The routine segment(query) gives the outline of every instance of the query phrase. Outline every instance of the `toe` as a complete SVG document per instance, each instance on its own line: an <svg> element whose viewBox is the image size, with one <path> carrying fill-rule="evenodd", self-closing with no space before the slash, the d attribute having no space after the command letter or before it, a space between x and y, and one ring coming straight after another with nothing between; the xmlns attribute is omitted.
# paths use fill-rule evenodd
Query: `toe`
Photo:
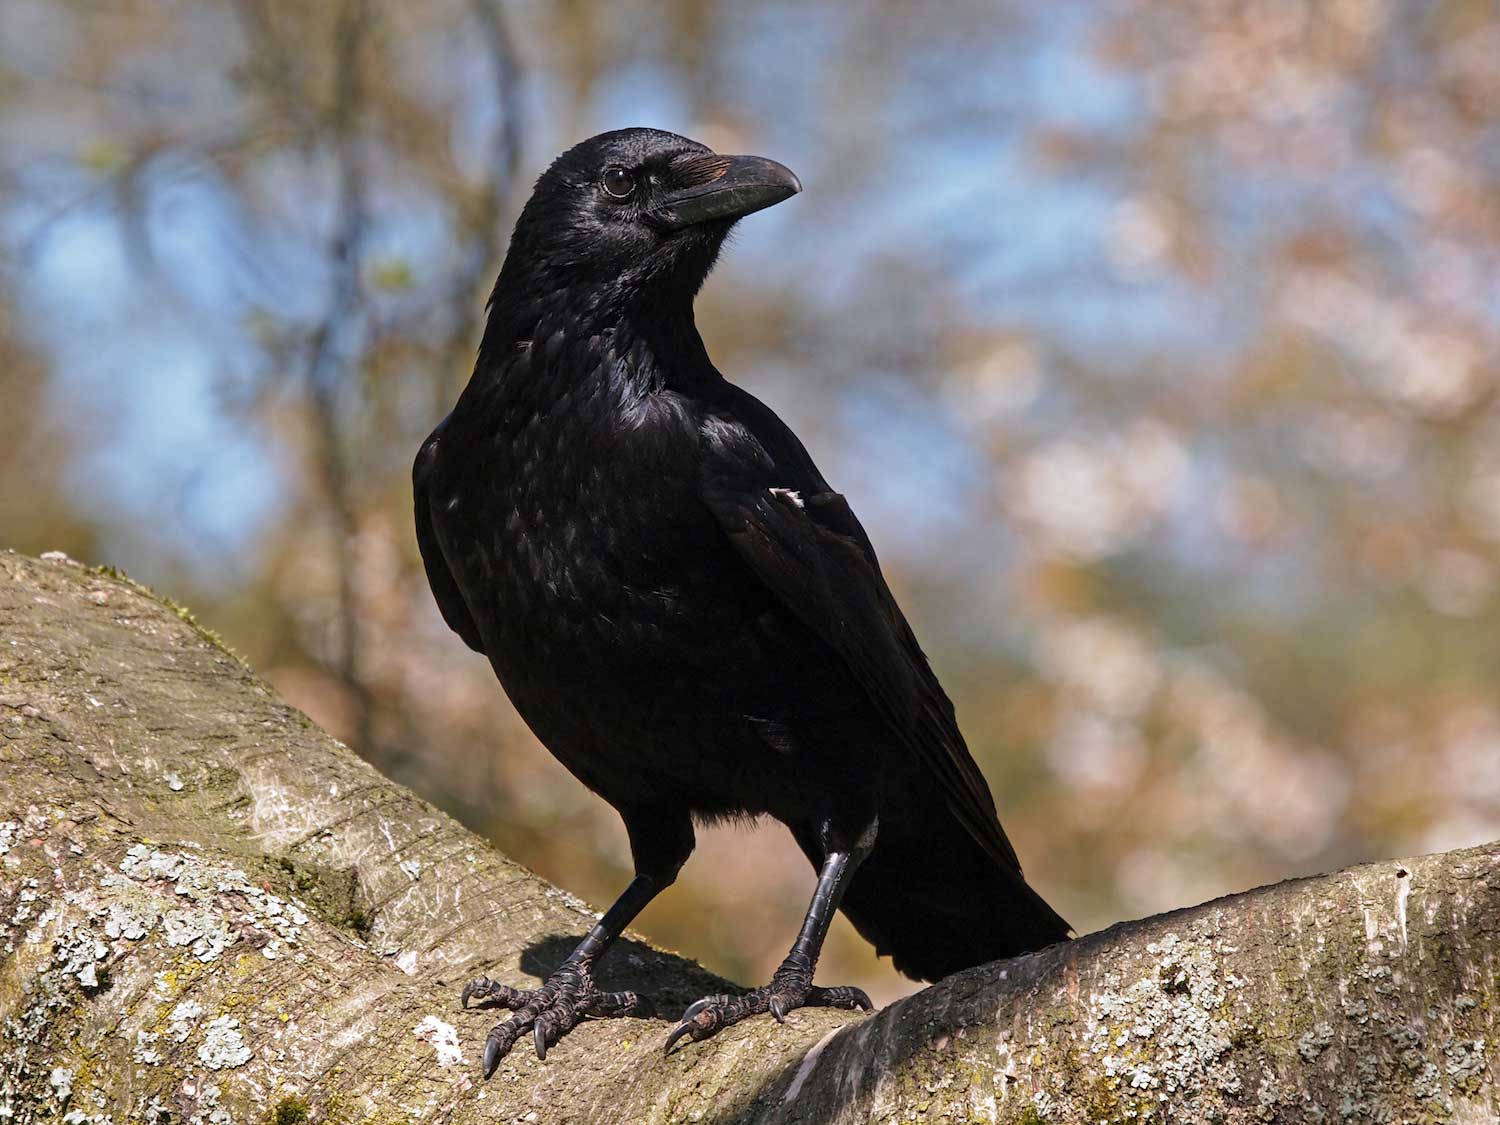
<svg viewBox="0 0 1500 1125"><path fill-rule="evenodd" d="M482 1064L483 1076L487 1079L492 1076L502 1058L506 1055L530 1022L517 1017L513 1017L496 1025L487 1035Z"/></svg>
<svg viewBox="0 0 1500 1125"><path fill-rule="evenodd" d="M582 1014L593 1017L646 1016L654 1015L654 1007L648 999L630 991L608 993L596 992L590 994L581 1008Z"/></svg>
<svg viewBox="0 0 1500 1125"><path fill-rule="evenodd" d="M825 988L815 986L810 989L806 998L803 1002L805 1006L829 1007L869 1011L873 1010L873 1005L867 994L862 989L851 986L841 986Z"/></svg>
<svg viewBox="0 0 1500 1125"><path fill-rule="evenodd" d="M766 1010L763 989L739 997L720 995L705 997L691 1004L685 1011L679 1023L668 1036L664 1049L668 1054L674 1045L685 1036L689 1036L695 1041L702 1041L746 1017Z"/></svg>
<svg viewBox="0 0 1500 1125"><path fill-rule="evenodd" d="M461 1007L467 1008L471 998L483 999L487 997L494 984L489 978L481 976L472 980L465 985L461 994Z"/></svg>
<svg viewBox="0 0 1500 1125"><path fill-rule="evenodd" d="M686 1024L691 1022L701 1013L711 1007L727 1003L729 997L722 995L704 997L692 1003L684 1012L681 1018L681 1023Z"/></svg>
<svg viewBox="0 0 1500 1125"><path fill-rule="evenodd" d="M509 1009L516 1009L527 1003L535 993L515 989L482 976L465 985L461 994L461 1006L467 1008L471 1000L480 1003L490 1002Z"/></svg>
<svg viewBox="0 0 1500 1125"><path fill-rule="evenodd" d="M555 1044L580 1021L581 1013L572 1003L560 1003L538 1013L533 1028L533 1041L538 1060L545 1060L549 1048Z"/></svg>

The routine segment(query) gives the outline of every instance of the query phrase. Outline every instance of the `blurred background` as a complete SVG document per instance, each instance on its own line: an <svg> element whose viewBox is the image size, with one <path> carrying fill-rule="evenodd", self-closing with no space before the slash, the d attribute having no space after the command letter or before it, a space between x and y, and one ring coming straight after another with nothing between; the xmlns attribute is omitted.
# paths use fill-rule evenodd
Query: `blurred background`
<svg viewBox="0 0 1500 1125"><path fill-rule="evenodd" d="M844 2L396 0L0 0L0 545L113 564L189 605L296 703L376 765L476 827L514 857L603 907L628 881L628 847L615 815L556 766L510 710L488 667L440 623L410 528L409 465L468 377L486 298L513 219L535 176L561 148L602 129L647 124L786 162L806 193L748 221L699 302L699 325L718 364L790 421L869 527L893 585L950 694L1032 880L1083 931L1301 873L1500 836L1500 12L1491 0L1308 0ZM764 979L786 952L813 876L779 826L702 832L700 853L638 928L746 984ZM840 922L819 976L888 998L910 989Z"/></svg>

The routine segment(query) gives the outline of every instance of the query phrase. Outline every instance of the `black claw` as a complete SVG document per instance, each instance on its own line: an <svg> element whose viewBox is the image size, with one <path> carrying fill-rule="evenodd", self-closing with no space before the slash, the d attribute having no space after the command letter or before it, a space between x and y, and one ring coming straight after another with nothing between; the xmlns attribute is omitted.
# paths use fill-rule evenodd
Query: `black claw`
<svg viewBox="0 0 1500 1125"><path fill-rule="evenodd" d="M542 1021L538 1020L534 1026L534 1042L537 1059L545 1061L547 1050L546 1030Z"/></svg>
<svg viewBox="0 0 1500 1125"><path fill-rule="evenodd" d="M768 1005L769 1012L776 1020L780 1024L785 1024L786 1020L786 1011L784 1003L781 997L773 995L770 999Z"/></svg>
<svg viewBox="0 0 1500 1125"><path fill-rule="evenodd" d="M499 1039L492 1034L487 1040L482 1065L483 1077L487 1080L493 1075L503 1054Z"/></svg>
<svg viewBox="0 0 1500 1125"><path fill-rule="evenodd" d="M670 1054L674 1045L682 1038L692 1033L694 1025L685 1020L672 1030L667 1039L664 1046L664 1054Z"/></svg>
<svg viewBox="0 0 1500 1125"><path fill-rule="evenodd" d="M489 983L488 979L481 977L467 983L464 987L461 994L461 1007L467 1009L469 999L477 992L488 987Z"/></svg>

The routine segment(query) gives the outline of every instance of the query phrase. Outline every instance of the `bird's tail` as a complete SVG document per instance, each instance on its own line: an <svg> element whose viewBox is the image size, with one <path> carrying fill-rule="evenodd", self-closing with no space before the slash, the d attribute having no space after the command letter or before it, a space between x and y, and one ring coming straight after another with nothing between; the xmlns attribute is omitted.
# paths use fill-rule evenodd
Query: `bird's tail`
<svg viewBox="0 0 1500 1125"><path fill-rule="evenodd" d="M931 981L978 964L1019 955L1068 939L1069 926L1026 882L1018 870L998 862L955 821L939 817L939 824L926 824L922 837L906 839L881 827L874 850L854 875L843 899L842 910L856 928L883 955L891 956L896 969L909 977Z"/></svg>

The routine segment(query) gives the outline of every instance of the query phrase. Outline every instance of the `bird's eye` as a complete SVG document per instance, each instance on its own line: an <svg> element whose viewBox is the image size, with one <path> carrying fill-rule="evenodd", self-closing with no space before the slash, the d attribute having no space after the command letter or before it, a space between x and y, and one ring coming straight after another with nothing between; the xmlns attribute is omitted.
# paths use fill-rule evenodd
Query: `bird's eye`
<svg viewBox="0 0 1500 1125"><path fill-rule="evenodd" d="M635 177L625 168L618 166L611 166L605 170L603 180L604 189L613 197L624 199L634 192L636 185Z"/></svg>

